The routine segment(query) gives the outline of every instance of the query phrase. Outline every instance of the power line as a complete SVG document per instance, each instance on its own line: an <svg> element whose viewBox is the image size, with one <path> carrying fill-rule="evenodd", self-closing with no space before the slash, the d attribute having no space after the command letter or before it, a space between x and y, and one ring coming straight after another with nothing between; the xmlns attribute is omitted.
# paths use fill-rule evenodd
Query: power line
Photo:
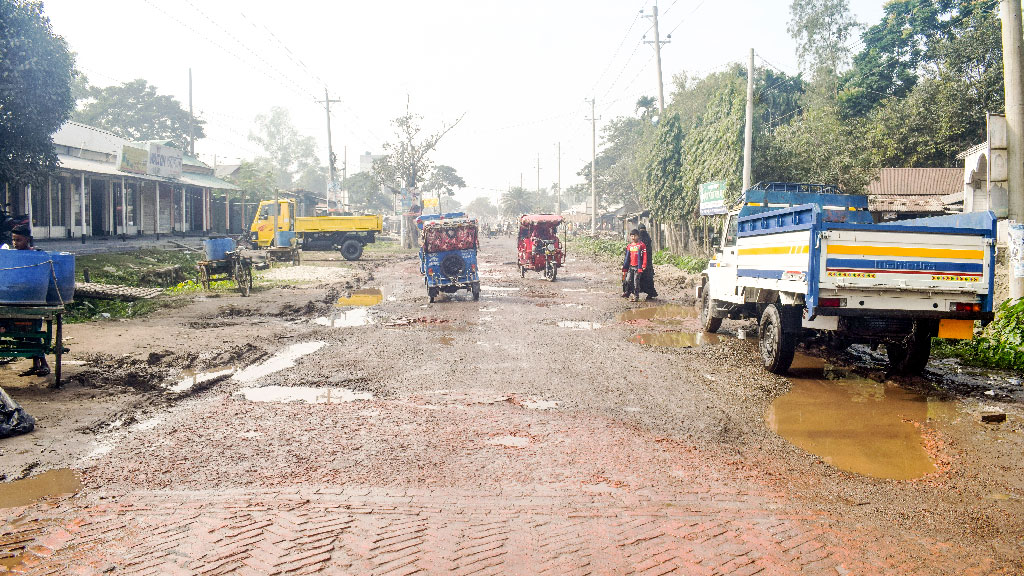
<svg viewBox="0 0 1024 576"><path fill-rule="evenodd" d="M683 17L683 19L667 34L670 36L691 16L704 4L706 0L701 0L687 15Z"/></svg>

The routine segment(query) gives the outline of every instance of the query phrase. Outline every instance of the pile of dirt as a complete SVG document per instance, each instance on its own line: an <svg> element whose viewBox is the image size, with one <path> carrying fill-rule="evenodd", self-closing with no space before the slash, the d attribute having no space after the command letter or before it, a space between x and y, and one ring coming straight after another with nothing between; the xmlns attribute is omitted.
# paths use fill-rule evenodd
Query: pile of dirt
<svg viewBox="0 0 1024 576"><path fill-rule="evenodd" d="M266 281L312 283L327 283L342 282L349 280L360 272L346 268L341 268L301 265L289 267L285 266L272 268L261 273L260 278Z"/></svg>

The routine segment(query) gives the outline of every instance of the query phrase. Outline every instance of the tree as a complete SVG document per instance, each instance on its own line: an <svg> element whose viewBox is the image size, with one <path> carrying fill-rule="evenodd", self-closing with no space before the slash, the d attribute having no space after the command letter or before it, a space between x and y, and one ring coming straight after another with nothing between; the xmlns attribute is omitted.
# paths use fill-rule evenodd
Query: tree
<svg viewBox="0 0 1024 576"><path fill-rule="evenodd" d="M464 206L464 211L471 216L481 219L488 218L494 218L498 216L498 209L491 201L488 197L481 196L474 199Z"/></svg>
<svg viewBox="0 0 1024 576"><path fill-rule="evenodd" d="M521 215L532 212L534 203L530 193L525 189L521 187L514 187L507 192L502 194L499 204L502 215L506 217L517 218Z"/></svg>
<svg viewBox="0 0 1024 576"><path fill-rule="evenodd" d="M850 50L847 43L851 34L859 25L850 13L848 0L793 0L790 6L791 19L786 29L797 43L797 55L801 68L811 72L815 81L828 88L828 92L833 98L837 90L836 79L849 58Z"/></svg>
<svg viewBox="0 0 1024 576"><path fill-rule="evenodd" d="M387 188L400 189L414 189L428 179L433 168L433 164L429 157L441 139L461 121L461 117L452 124L445 126L438 132L421 140L417 140L421 130L419 126L420 116L408 112L394 121L397 141L384 143L385 156L374 162L374 173L381 185Z"/></svg>
<svg viewBox="0 0 1024 576"><path fill-rule="evenodd" d="M450 197L454 196L455 190L466 187L465 181L459 176L454 168L446 165L438 165L431 173L429 178L422 187L422 191L427 194L437 195L439 198L442 194Z"/></svg>
<svg viewBox="0 0 1024 576"><path fill-rule="evenodd" d="M268 166L273 173L277 187L284 189L291 189L299 186L300 181L307 185L303 188L323 194L326 190L326 177L319 182L312 180L317 172L324 174L323 169L316 155L316 143L314 137L301 135L291 122L288 111L280 107L273 107L269 114L256 116L257 131L250 134L249 139L259 144L267 154L262 163Z"/></svg>
<svg viewBox="0 0 1024 576"><path fill-rule="evenodd" d="M345 179L342 183L342 188L348 191L350 204L355 209L371 213L390 212L394 207L394 202L391 196L383 192L375 179L367 172L360 172Z"/></svg>
<svg viewBox="0 0 1024 576"><path fill-rule="evenodd" d="M68 118L74 105L71 93L74 60L63 38L54 34L48 18L43 15L41 3L18 0L0 0L0 182L32 182L57 166L57 158L51 137Z"/></svg>
<svg viewBox="0 0 1024 576"><path fill-rule="evenodd" d="M667 220L685 218L682 207L685 203L680 185L683 167L683 134L680 120L677 114L668 114L660 124L655 139L649 144L643 159L643 170L641 176L641 197L644 203L656 218Z"/></svg>
<svg viewBox="0 0 1024 576"><path fill-rule="evenodd" d="M185 151L189 150L190 116L177 100L170 96L157 94L156 88L143 79L137 79L118 86L112 86L104 88L90 87L87 91L88 98L74 114L74 120L107 130L123 138L134 141L167 140L174 142L176 146ZM197 140L206 136L202 126L206 123L199 118L194 118L191 132Z"/></svg>

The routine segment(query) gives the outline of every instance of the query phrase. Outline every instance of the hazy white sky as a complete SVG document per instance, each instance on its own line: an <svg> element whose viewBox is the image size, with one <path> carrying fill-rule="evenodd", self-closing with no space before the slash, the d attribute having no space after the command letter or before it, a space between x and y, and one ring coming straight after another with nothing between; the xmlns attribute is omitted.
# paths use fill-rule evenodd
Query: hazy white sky
<svg viewBox="0 0 1024 576"><path fill-rule="evenodd" d="M425 134L465 117L442 141L433 159L456 168L469 186L456 197L464 202L484 194L495 200L510 185L536 189L538 156L541 188L559 181L557 145L561 141L561 179L563 188L583 180L575 173L591 159L590 98L595 98L599 133L603 121L632 113L638 97L658 94L653 46L642 41L654 39L650 16L655 0L403 0L351 2L198 0L45 0L45 13L78 56L78 65L93 85L102 86L143 78L188 107L188 69L192 68L194 109L206 122L207 138L196 143L196 151L205 162L233 163L261 152L248 138L255 117L278 105L287 108L297 129L319 141L321 162L326 163L326 115L321 103L325 87L343 103L331 105L333 143L340 165L346 145L350 174L358 169L358 156L365 152L380 153L382 144L394 136L392 120L405 112L407 104L420 116ZM703 75L745 58L754 47L758 66L768 64L790 73L797 71L794 43L786 32L789 0L659 0L660 32L672 40L661 48L667 99L673 74ZM883 0L850 0L852 10L859 21L874 25L882 14Z"/></svg>

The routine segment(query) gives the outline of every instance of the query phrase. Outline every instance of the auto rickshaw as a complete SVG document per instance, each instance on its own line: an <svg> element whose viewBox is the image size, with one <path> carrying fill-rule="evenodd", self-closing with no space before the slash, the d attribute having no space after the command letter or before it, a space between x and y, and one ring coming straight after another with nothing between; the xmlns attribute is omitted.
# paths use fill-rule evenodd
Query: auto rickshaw
<svg viewBox="0 0 1024 576"><path fill-rule="evenodd" d="M465 217L464 213L450 213L442 215L419 216L416 220L417 227L421 230L421 245L419 253L421 269L431 304L440 292L453 293L461 289L466 289L470 291L474 300L478 300L480 295L480 284L477 264L478 230L477 220Z"/></svg>
<svg viewBox="0 0 1024 576"><path fill-rule="evenodd" d="M561 241L557 238L557 228L562 222L562 216L551 214L529 214L520 216L520 223L518 241L518 265L523 278L527 270L541 272L548 281L555 281L559 268L564 264L564 253Z"/></svg>

